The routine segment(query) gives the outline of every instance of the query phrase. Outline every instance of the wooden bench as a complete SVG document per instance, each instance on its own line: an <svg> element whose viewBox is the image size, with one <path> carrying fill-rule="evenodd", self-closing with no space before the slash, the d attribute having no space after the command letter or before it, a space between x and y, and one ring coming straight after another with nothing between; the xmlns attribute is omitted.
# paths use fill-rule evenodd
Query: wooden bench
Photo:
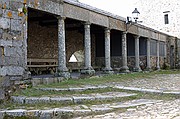
<svg viewBox="0 0 180 119"><path fill-rule="evenodd" d="M32 58L28 58L27 61L27 66L31 72L32 71L36 72L36 74L39 74L40 69L45 70L53 70L53 72L57 72L58 62L58 60L56 59L42 59Z"/></svg>

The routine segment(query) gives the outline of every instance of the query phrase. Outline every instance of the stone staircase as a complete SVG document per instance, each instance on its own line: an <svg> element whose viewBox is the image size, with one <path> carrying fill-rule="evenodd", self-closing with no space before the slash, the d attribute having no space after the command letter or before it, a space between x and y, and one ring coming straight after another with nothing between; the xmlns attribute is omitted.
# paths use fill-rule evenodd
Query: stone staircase
<svg viewBox="0 0 180 119"><path fill-rule="evenodd" d="M48 91L52 93L49 95L29 96L11 96L11 103L19 106L11 110L1 110L0 113L0 119L3 118L2 119L6 117L12 118L13 117L22 117L46 119L56 119L71 118L81 116L93 115L97 114L101 114L121 109L124 109L141 105L156 103L157 102L161 100L156 100L140 99L136 98L137 94L133 93L129 93L120 91L109 91L103 92L103 91L95 93L96 92L90 93L85 93L84 95L83 91L96 91L105 89L110 88L107 86L82 86L84 87L68 88L35 88L35 90L40 91ZM72 94L57 95L57 92L72 92ZM43 107L38 107L36 106L40 105ZM94 103L97 102L99 103Z"/></svg>

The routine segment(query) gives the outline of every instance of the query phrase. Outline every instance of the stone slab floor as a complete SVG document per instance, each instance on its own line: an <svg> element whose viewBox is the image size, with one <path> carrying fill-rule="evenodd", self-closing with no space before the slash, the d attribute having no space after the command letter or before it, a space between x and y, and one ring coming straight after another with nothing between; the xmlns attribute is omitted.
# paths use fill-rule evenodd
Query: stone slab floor
<svg viewBox="0 0 180 119"><path fill-rule="evenodd" d="M108 113L101 115L89 116L81 118L83 117L81 117L75 118L78 119L180 119L180 98L173 100L163 100L162 102L158 102L153 104L149 104L132 108L128 108L124 113L116 111L114 112ZM139 79L131 81L124 81L117 84L117 83L112 85L121 86L132 87L132 89L135 88L150 89L161 90L165 91L176 92L180 93L180 74L162 74L160 75L156 75L149 79Z"/></svg>

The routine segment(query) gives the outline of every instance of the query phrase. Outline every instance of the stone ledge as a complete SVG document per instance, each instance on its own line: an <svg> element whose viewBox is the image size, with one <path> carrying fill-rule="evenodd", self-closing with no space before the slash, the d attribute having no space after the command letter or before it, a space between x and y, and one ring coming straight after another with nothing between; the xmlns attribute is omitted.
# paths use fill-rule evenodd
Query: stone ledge
<svg viewBox="0 0 180 119"><path fill-rule="evenodd" d="M134 100L122 103L123 102L118 102L110 104L94 105L89 106L85 106L88 107L85 109L81 109L82 106L84 106L84 105L79 105L75 107L67 107L57 108L42 110L30 110L20 109L8 110L4 110L0 111L0 115L2 119L6 114L6 116L21 117L21 116L28 117L46 118L50 119L63 117L64 115L69 116L77 117L78 116L85 116L90 114L99 113L104 113L112 111L118 109L131 107L143 105L150 104L158 103L162 101L160 100L155 100L141 99L137 99L139 100Z"/></svg>
<svg viewBox="0 0 180 119"><path fill-rule="evenodd" d="M169 94L176 95L180 96L180 92L174 91L158 90L152 89L147 89L139 88L131 87L117 86L112 86L113 88L125 90L136 91L148 93L152 93L163 94Z"/></svg>
<svg viewBox="0 0 180 119"><path fill-rule="evenodd" d="M68 97L33 97L17 96L12 96L11 98L12 102L22 104L29 104L46 103L82 103L84 101L101 100L112 100L116 98L120 98L134 96L137 94L131 94L120 92L108 92L106 93L97 94L81 95L72 95Z"/></svg>
<svg viewBox="0 0 180 119"><path fill-rule="evenodd" d="M85 87L71 88L36 88L37 90L48 91L79 91L77 92L81 91L90 90L102 89L109 88L109 86L85 86Z"/></svg>

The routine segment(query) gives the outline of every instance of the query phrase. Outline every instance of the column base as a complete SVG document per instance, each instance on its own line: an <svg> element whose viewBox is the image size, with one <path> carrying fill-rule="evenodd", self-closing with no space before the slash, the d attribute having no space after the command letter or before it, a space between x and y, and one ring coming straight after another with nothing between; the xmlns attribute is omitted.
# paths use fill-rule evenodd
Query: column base
<svg viewBox="0 0 180 119"><path fill-rule="evenodd" d="M159 66L155 68L157 69L155 70L158 70L159 72L160 68Z"/></svg>
<svg viewBox="0 0 180 119"><path fill-rule="evenodd" d="M125 66L121 68L120 71L122 73L129 73L130 72L128 67L126 66Z"/></svg>
<svg viewBox="0 0 180 119"><path fill-rule="evenodd" d="M71 78L71 74L67 71L59 71L56 75L56 76L63 77L68 79Z"/></svg>
<svg viewBox="0 0 180 119"><path fill-rule="evenodd" d="M151 71L153 70L149 67L146 67L145 71Z"/></svg>
<svg viewBox="0 0 180 119"><path fill-rule="evenodd" d="M141 72L142 71L140 67L137 67L132 70L135 72Z"/></svg>
<svg viewBox="0 0 180 119"><path fill-rule="evenodd" d="M82 70L81 69L81 74L94 75L95 74L95 70L92 68L87 68Z"/></svg>
<svg viewBox="0 0 180 119"><path fill-rule="evenodd" d="M104 68L103 71L103 73L108 74L114 74L114 70L113 72L112 68Z"/></svg>

